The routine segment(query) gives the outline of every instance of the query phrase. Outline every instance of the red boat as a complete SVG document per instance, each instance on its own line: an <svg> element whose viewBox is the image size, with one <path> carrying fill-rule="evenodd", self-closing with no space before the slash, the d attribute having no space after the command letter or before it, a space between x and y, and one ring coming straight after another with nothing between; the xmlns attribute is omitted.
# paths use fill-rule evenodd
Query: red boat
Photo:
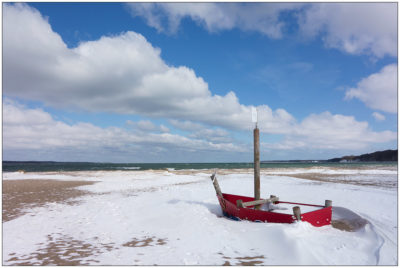
<svg viewBox="0 0 400 268"><path fill-rule="evenodd" d="M292 223L297 221L296 215L276 212L271 211L257 210L252 206L240 208L237 205L237 201L240 200L247 202L255 201L255 199L251 197L242 196L222 193L222 197L217 195L224 216L236 220L245 220L257 222L284 223ZM304 213L300 213L300 220L308 222L314 226L318 227L331 224L332 210L332 206L327 207L318 205L306 204L281 201L276 201L272 204L286 204L293 205L295 208L301 206L307 206L317 208L315 210Z"/></svg>
<svg viewBox="0 0 400 268"><path fill-rule="evenodd" d="M304 221L308 222L314 226L318 227L331 224L332 212L332 201L325 200L325 206L291 202L279 201L279 198L272 195L267 199L260 199L260 167L259 144L259 130L256 125L254 132L254 198L252 197L242 196L222 193L216 178L215 172L211 177L222 211L225 216L235 220L247 220L257 222L284 223L292 223L296 221ZM292 208L293 213L282 213L277 211L289 210L287 206ZM302 210L307 212L301 213ZM287 207L282 207L283 204ZM255 119L253 122L257 122Z"/></svg>

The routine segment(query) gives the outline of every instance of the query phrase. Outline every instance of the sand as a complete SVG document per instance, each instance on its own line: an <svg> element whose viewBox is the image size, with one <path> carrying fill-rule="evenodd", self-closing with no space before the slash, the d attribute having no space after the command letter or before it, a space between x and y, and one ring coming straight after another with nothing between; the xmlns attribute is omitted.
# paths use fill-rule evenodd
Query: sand
<svg viewBox="0 0 400 268"><path fill-rule="evenodd" d="M262 176L272 176L267 181L279 192L288 193L297 197L290 189L295 182L295 193L309 191L323 200L327 186L334 202L332 227L346 232L330 229L313 229L306 225L270 226L254 225L254 230L247 229L249 222L238 223L222 219L222 214L215 198L209 176L212 172L208 170L195 171L97 172L38 173L25 179L23 174L8 174L3 181L3 243L7 246L3 253L3 265L111 265L191 264L214 263L220 265L274 265L280 257L286 263L326 263L376 264L397 263L397 258L391 250L396 248L397 240L392 239L396 223L392 218L392 185L380 188L382 180L397 185L397 180L391 174L388 179L374 171L370 174L340 174L321 173L313 169L297 173L293 172L264 170ZM243 189L244 196L253 190L247 185L251 178L251 170L242 170L236 174L222 176L224 189L228 191ZM218 170L218 175L231 174L233 170ZM77 190L77 186L91 185L87 191ZM253 238L254 247L246 246L247 238ZM365 192L371 202L368 206L358 201L365 201ZM286 260L286 247L293 252ZM315 260L309 250L322 257ZM368 221L357 214L361 212L368 216ZM324 184L324 182L337 182L337 186ZM349 184L373 188L348 187ZM264 243L261 237L267 237L269 243ZM210 250L208 241L215 241ZM382 215L384 222L374 215ZM297 177L298 182L286 177ZM74 181L64 181L66 176ZM56 181L58 175L63 179ZM237 234L231 237L230 232ZM221 236L214 240L215 235Z"/></svg>
<svg viewBox="0 0 400 268"><path fill-rule="evenodd" d="M2 221L5 222L9 221L25 214L27 209L35 207L45 206L48 203L54 202L72 204L77 203L72 199L87 194L87 192L73 188L75 187L92 184L96 182L80 181L71 181L49 180L37 180L27 179L25 180L3 180L2 185Z"/></svg>
<svg viewBox="0 0 400 268"><path fill-rule="evenodd" d="M27 179L25 180L3 180L2 185L2 200L3 204L2 211L2 221L6 222L26 214L27 209L35 207L40 207L52 202L69 204L72 205L78 202L73 199L88 193L81 190L75 189L75 187L92 184L96 182L76 181L44 180L37 180ZM48 243L42 245L41 251L20 257L13 256L7 261L16 260L22 261L17 265L82 265L79 259L85 257L92 255L96 248L89 244L64 235L56 238L49 234L47 238Z"/></svg>

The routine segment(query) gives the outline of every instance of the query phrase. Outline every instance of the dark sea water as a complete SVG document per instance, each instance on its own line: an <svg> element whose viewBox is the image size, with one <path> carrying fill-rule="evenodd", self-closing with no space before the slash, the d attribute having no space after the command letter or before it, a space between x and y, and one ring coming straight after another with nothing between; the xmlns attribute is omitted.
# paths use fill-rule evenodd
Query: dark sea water
<svg viewBox="0 0 400 268"><path fill-rule="evenodd" d="M3 161L2 166L3 172L12 172L22 170L26 172L66 171L84 171L107 170L122 170L127 171L154 170L163 170L167 169L178 170L189 170L193 169L197 170L202 169L244 169L253 168L253 163L102 163L80 162L38 162L34 161L30 162L8 161ZM343 163L317 162L269 162L267 163L261 163L261 168L299 168L324 167L359 168L378 167L391 166L396 167L398 162L365 162Z"/></svg>

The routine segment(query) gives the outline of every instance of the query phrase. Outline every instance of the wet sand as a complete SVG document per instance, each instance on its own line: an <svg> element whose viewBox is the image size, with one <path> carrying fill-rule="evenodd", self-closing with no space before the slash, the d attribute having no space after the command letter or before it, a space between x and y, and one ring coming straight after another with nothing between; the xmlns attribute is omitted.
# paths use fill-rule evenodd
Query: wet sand
<svg viewBox="0 0 400 268"><path fill-rule="evenodd" d="M49 180L37 180L27 179L25 180L2 180L2 221L5 222L9 221L25 214L27 209L44 206L48 203L53 202L71 204L77 203L72 199L87 194L87 192L80 190L74 188L76 187L86 185L90 185L96 182L80 181L71 181Z"/></svg>

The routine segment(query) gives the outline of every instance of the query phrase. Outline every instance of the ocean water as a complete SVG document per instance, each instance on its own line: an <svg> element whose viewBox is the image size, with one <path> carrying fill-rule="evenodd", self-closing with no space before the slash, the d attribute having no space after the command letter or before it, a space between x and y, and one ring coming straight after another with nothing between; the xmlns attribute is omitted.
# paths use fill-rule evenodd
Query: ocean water
<svg viewBox="0 0 400 268"><path fill-rule="evenodd" d="M126 171L155 170L191 170L214 169L246 169L253 168L253 163L105 163L83 162L58 162L24 161L3 161L2 166L3 172L13 172L22 170L26 172L37 172L60 171L80 171L103 170L122 170ZM298 168L328 167L337 168L372 168L397 167L397 162L365 162L343 163L319 162L292 162L269 162L260 164L260 168L279 168L283 169Z"/></svg>

